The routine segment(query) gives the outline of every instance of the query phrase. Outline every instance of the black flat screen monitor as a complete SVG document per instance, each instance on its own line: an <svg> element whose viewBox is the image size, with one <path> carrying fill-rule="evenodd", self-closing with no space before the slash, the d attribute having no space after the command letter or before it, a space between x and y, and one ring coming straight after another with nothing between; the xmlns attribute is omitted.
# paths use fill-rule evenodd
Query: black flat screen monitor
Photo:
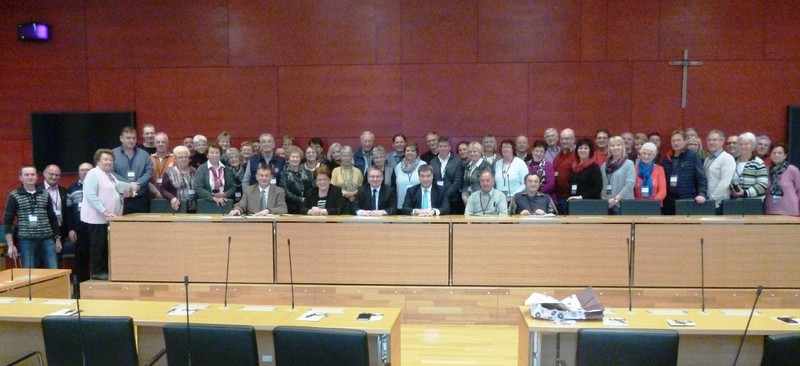
<svg viewBox="0 0 800 366"><path fill-rule="evenodd" d="M77 173L78 166L85 161L94 164L93 155L98 148L113 148L121 145L119 137L123 128L127 126L135 127L135 112L127 111L123 112L56 112L31 113L31 126L33 157L33 162L40 173L48 164L55 164L59 166L63 173Z"/></svg>

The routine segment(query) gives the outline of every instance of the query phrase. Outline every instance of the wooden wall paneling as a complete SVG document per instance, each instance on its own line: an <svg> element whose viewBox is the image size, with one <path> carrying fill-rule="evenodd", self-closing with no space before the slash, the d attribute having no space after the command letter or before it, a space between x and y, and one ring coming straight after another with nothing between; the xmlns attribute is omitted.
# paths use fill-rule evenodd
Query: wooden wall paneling
<svg viewBox="0 0 800 366"><path fill-rule="evenodd" d="M652 131L660 131L662 138L662 152L669 148L669 138L663 138L673 130L683 127L684 112L681 108L682 71L680 67L671 66L665 61L655 61L653 62L634 62L632 66L633 70L632 85L631 127L634 132L648 133ZM695 93L689 92L688 104L693 108ZM695 82L693 76L697 70L690 69L690 82Z"/></svg>
<svg viewBox="0 0 800 366"><path fill-rule="evenodd" d="M0 50L0 69L21 69L25 70L40 69L84 68L86 64L85 48L86 44L85 33L84 6L82 1L62 1L34 0L32 1L3 1L0 5L0 14L4 14L0 20ZM17 29L19 23L42 22L50 25L50 42L24 42L18 40Z"/></svg>
<svg viewBox="0 0 800 366"><path fill-rule="evenodd" d="M482 136L489 133L499 136L516 136L527 131L526 115L527 111L526 89L527 67L523 64L450 64L446 65L408 65L403 67L403 132L415 136L424 136L430 129L448 135Z"/></svg>
<svg viewBox="0 0 800 366"><path fill-rule="evenodd" d="M340 137L353 137L357 140L362 131L369 130L379 136L390 136L401 129L401 82L400 67L392 65L380 66L365 66L356 66L281 67L279 71L280 133L307 136L323 136L330 140Z"/></svg>
<svg viewBox="0 0 800 366"><path fill-rule="evenodd" d="M659 58L659 2L650 1L626 0L608 1L607 50L607 59L612 61L621 60L654 60Z"/></svg>
<svg viewBox="0 0 800 366"><path fill-rule="evenodd" d="M343 2L332 0L283 0L270 2L234 1L229 4L231 28L231 64L240 66L281 65L369 64L375 63L376 25L376 6L374 1L364 0Z"/></svg>
<svg viewBox="0 0 800 366"><path fill-rule="evenodd" d="M136 107L138 120L156 124L158 128L174 136L192 135L201 133L213 141L218 134L224 130L229 131L235 139L255 137L264 132L275 133L278 129L277 84L277 67L244 67L236 68L141 69L136 72Z"/></svg>
<svg viewBox="0 0 800 366"><path fill-rule="evenodd" d="M561 1L546 0L542 1L487 1L481 0L478 4L479 11L478 30L479 41L478 62L529 62L552 61L576 61L580 59L581 47L581 5L579 0ZM598 35L604 38L604 33Z"/></svg>
<svg viewBox="0 0 800 366"><path fill-rule="evenodd" d="M437 2L404 0L401 6L402 10L402 63L451 63L476 62L478 51L478 7L477 0L459 0L444 2Z"/></svg>
<svg viewBox="0 0 800 366"><path fill-rule="evenodd" d="M593 136L596 129L603 127L616 131L627 130L631 127L630 112L632 105L632 69L630 63L616 62L600 62L596 63L570 63L530 64L529 83L529 124L536 124L535 130L543 130L545 126L572 127L578 136Z"/></svg>
<svg viewBox="0 0 800 366"><path fill-rule="evenodd" d="M800 83L800 61L709 61L698 67L694 67L690 70L689 93L689 105L686 116L686 125L700 127L699 131L707 131L711 128L723 126L723 131L729 134L738 134L749 130L757 135L766 134L772 137L773 141L786 140L786 107L800 100L800 91L797 87Z"/></svg>
<svg viewBox="0 0 800 366"><path fill-rule="evenodd" d="M94 111L129 110L136 110L135 69L122 68L124 69L87 69L88 79L89 109ZM149 122L138 119L139 126Z"/></svg>
<svg viewBox="0 0 800 366"><path fill-rule="evenodd" d="M405 293L404 322L427 323L476 324L494 324L498 323L497 294L496 289L478 288L468 288L453 287L449 288L432 287L428 288L419 288Z"/></svg>
<svg viewBox="0 0 800 366"><path fill-rule="evenodd" d="M108 68L131 67L142 68L153 67L228 66L228 21L227 0L205 0L193 2L143 2L132 0L110 2L99 0L86 0L86 30L88 65L93 68Z"/></svg>
<svg viewBox="0 0 800 366"><path fill-rule="evenodd" d="M765 22L766 36L765 55L766 59L796 59L800 58L800 48L797 47L797 40L800 39L800 27L796 27L800 19L800 2L788 1L771 1L766 3L766 13Z"/></svg>
<svg viewBox="0 0 800 366"><path fill-rule="evenodd" d="M676 0L666 0L661 2L660 17L660 56L661 60L679 58L687 47L694 56L709 59L736 60L747 60L762 59L764 55L764 34L765 2L759 1L740 1L716 0L703 2Z"/></svg>
<svg viewBox="0 0 800 366"><path fill-rule="evenodd" d="M581 57L581 61L603 61L607 60L608 40L608 0L582 0L580 9L581 21L581 32L580 37L581 45L580 49Z"/></svg>
<svg viewBox="0 0 800 366"><path fill-rule="evenodd" d="M402 35L401 28L402 24L401 19L402 15L401 4L401 0L375 1L376 9L375 21L376 23L376 64L397 64L401 62L402 58Z"/></svg>

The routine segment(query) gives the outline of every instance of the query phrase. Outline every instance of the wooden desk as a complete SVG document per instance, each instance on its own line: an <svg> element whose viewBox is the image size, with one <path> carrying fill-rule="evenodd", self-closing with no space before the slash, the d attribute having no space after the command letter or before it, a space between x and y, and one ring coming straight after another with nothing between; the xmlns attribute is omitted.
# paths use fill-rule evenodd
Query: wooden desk
<svg viewBox="0 0 800 366"><path fill-rule="evenodd" d="M290 283L287 240L291 240L294 283L333 284L398 285L437 285L446 286L448 282L448 272L450 223L448 217L435 217L425 218L398 216L384 218L347 216L336 217L282 216L276 223L277 283Z"/></svg>
<svg viewBox="0 0 800 366"><path fill-rule="evenodd" d="M512 217L480 218L457 218L453 217L453 285L466 286L482 285L489 286L628 286L628 240L631 234L631 222L612 218L569 217L563 218L526 218Z"/></svg>
<svg viewBox="0 0 800 366"><path fill-rule="evenodd" d="M200 310L190 316L191 323L250 325L256 328L259 354L274 357L274 343L272 339L272 330L277 326L308 326L366 330L370 337L370 364L379 365L379 354L385 350L379 349L380 339L385 339L386 350L391 362L397 365L401 365L400 340L400 308L346 308L344 314L332 314L318 322L307 322L295 320L310 307L298 307L294 312L284 306L280 306L273 312L241 311L242 305L231 305L226 309L219 305L212 305L207 309ZM164 347L162 326L167 323L182 323L186 320L185 316L175 316L167 315L168 310L178 304L171 302L153 302L102 300L83 300L81 304L82 314L88 316L128 316L133 317L137 332L138 353L140 357L140 363L146 362ZM34 350L45 351L40 322L41 318L55 311L67 308L75 308L74 302L70 305L58 304L47 304L47 299L34 299L33 303L27 303L25 299L19 299L11 303L0 303L0 363L6 363L26 352ZM355 317L361 312L383 313L384 317L380 322L358 322ZM158 365L166 365L166 359L162 358ZM262 365L272 365L274 362L261 362Z"/></svg>
<svg viewBox="0 0 800 366"><path fill-rule="evenodd" d="M220 215L186 214L137 214L115 218L109 222L109 268L111 281L147 281L152 282L169 281L173 282L180 281L187 275L194 281L211 282L225 282L228 236L232 240L230 258L230 283L272 283L274 279L273 268L273 219L224 218Z"/></svg>
<svg viewBox="0 0 800 366"><path fill-rule="evenodd" d="M657 315L649 313L651 309L634 308L632 314L626 309L606 309L614 312L605 316L628 319L629 327L616 327L604 326L601 321L577 321L577 325L558 325L551 321L531 318L529 306L519 306L519 366L555 364L556 334L560 334L560 350L561 358L571 365L575 364L575 352L578 328L630 329L673 329L680 333L678 365L729 365L733 362L749 313L750 309L736 309L737 315L724 315L720 309L707 309L706 313L696 310L684 310L686 315ZM798 332L800 328L781 322L773 318L783 315L800 316L800 309L757 309L758 315L753 317L740 358L740 365L759 365L762 353L764 335ZM696 327L671 327L667 324L666 319L693 320Z"/></svg>
<svg viewBox="0 0 800 366"><path fill-rule="evenodd" d="M34 297L63 298L66 299L71 297L71 290L69 277L72 271L60 269L30 269L31 277L30 293ZM18 268L5 270L0 272L0 297L23 297L27 298L29 294L29 282L28 280L29 270L25 268Z"/></svg>

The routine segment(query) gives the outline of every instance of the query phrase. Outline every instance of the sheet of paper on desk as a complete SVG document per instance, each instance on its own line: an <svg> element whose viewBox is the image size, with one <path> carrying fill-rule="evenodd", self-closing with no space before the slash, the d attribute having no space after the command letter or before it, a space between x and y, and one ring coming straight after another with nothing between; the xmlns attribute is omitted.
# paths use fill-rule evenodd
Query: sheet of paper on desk
<svg viewBox="0 0 800 366"><path fill-rule="evenodd" d="M628 322L626 319L622 318L603 318L603 325L608 326L620 326L625 327L629 326Z"/></svg>
<svg viewBox="0 0 800 366"><path fill-rule="evenodd" d="M45 302L44 303L44 304L49 305L71 305L75 303L75 301L74 300L66 299L55 299L53 300L49 300Z"/></svg>
<svg viewBox="0 0 800 366"><path fill-rule="evenodd" d="M276 310L276 306L265 306L247 305L249 306L243 306L240 310L245 311L249 311L268 312L272 312Z"/></svg>
<svg viewBox="0 0 800 366"><path fill-rule="evenodd" d="M55 312L48 314L48 316L70 316L78 313L77 309L62 309Z"/></svg>
<svg viewBox="0 0 800 366"><path fill-rule="evenodd" d="M694 327L695 325L694 321L688 320L683 320L667 319L667 323L671 326L678 327Z"/></svg>
<svg viewBox="0 0 800 366"><path fill-rule="evenodd" d="M524 216L521 218L527 219L531 219L550 218L555 217L557 216L551 213L550 214L538 215L530 215Z"/></svg>
<svg viewBox="0 0 800 366"><path fill-rule="evenodd" d="M317 322L323 319L327 316L327 313L321 312L315 312L311 310L309 310L301 315L301 316L297 318L298 321L302 321Z"/></svg>
<svg viewBox="0 0 800 366"><path fill-rule="evenodd" d="M10 303L16 300L16 298L2 297L0 297L0 303Z"/></svg>
<svg viewBox="0 0 800 366"><path fill-rule="evenodd" d="M651 314L654 315L685 315L689 314L686 311L678 309L651 309L646 311Z"/></svg>
<svg viewBox="0 0 800 366"><path fill-rule="evenodd" d="M738 309L734 309L732 310L723 310L719 311L724 315L729 316L749 316L751 312L751 310ZM753 314L754 316L758 316L762 314L757 311L756 310Z"/></svg>
<svg viewBox="0 0 800 366"><path fill-rule="evenodd" d="M190 303L188 307L189 310L195 310L193 311L209 308L210 304L192 304ZM184 310L187 308L186 304L177 304L171 309L178 310Z"/></svg>
<svg viewBox="0 0 800 366"><path fill-rule="evenodd" d="M313 312L331 314L344 314L346 309L342 308L312 308L312 309L308 311Z"/></svg>
<svg viewBox="0 0 800 366"><path fill-rule="evenodd" d="M174 308L169 310L166 314L170 316L184 316L193 314L198 311L196 310L198 309L191 309L187 311L183 309Z"/></svg>

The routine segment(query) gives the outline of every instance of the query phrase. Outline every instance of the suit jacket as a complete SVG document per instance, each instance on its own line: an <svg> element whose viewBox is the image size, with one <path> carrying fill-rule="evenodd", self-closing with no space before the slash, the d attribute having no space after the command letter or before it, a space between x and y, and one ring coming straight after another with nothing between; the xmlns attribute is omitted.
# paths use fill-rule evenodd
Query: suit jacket
<svg viewBox="0 0 800 366"><path fill-rule="evenodd" d="M329 215L347 215L350 211L350 202L343 197L341 188L331 184L329 188L326 200L325 208L328 212ZM320 197L319 196L319 188L313 187L306 196L301 209L301 214L307 214L308 210L315 206Z"/></svg>
<svg viewBox="0 0 800 366"><path fill-rule="evenodd" d="M450 202L461 201L461 188L464 174L462 165L460 159L452 153L445 167L444 177L441 173L441 163L438 157L433 158L429 164L430 164L434 171L434 184L444 189L445 196L447 197ZM439 186L439 182L443 182L443 185Z"/></svg>
<svg viewBox="0 0 800 366"><path fill-rule="evenodd" d="M491 165L488 161L484 160L470 173L469 170L469 163L464 169L462 187L462 196L476 192L480 190L480 185L479 178L480 174L484 171L491 171Z"/></svg>
<svg viewBox="0 0 800 366"><path fill-rule="evenodd" d="M397 209L397 197L392 187L382 184L380 188L378 201L379 205L378 210L384 210L389 215L395 214ZM372 210L372 189L370 185L362 185L358 190L356 194L356 199L351 204L351 213L356 215L358 210Z"/></svg>
<svg viewBox="0 0 800 366"><path fill-rule="evenodd" d="M257 184L246 187L243 191L243 196L241 200L233 206L233 209L239 210L243 215L255 214L260 211L261 203L261 195L259 186ZM276 185L270 184L267 196L267 208L270 209L270 214L286 214L288 211L285 199L285 191Z"/></svg>
<svg viewBox="0 0 800 366"><path fill-rule="evenodd" d="M195 194L198 200L203 199L209 201L213 200L213 195L209 180L210 172L207 164L202 164L197 169L194 186ZM234 181L234 175L228 166L224 166L224 176L225 182L223 191L226 198L233 199L235 194L236 187Z"/></svg>
<svg viewBox="0 0 800 366"><path fill-rule="evenodd" d="M421 209L423 188L418 184L408 188L402 208L402 214L407 215L411 215L414 209ZM431 208L439 209L440 215L446 215L450 213L450 205L443 189L435 184L431 186Z"/></svg>
<svg viewBox="0 0 800 366"><path fill-rule="evenodd" d="M59 204L61 211L61 224L59 228L59 232L55 234L62 236L62 243L66 240L68 233L68 223L71 223L73 219L72 214L71 208L68 208L66 204L67 200L67 191L63 186L57 185L61 202ZM44 183L37 184L37 189L47 192Z"/></svg>

